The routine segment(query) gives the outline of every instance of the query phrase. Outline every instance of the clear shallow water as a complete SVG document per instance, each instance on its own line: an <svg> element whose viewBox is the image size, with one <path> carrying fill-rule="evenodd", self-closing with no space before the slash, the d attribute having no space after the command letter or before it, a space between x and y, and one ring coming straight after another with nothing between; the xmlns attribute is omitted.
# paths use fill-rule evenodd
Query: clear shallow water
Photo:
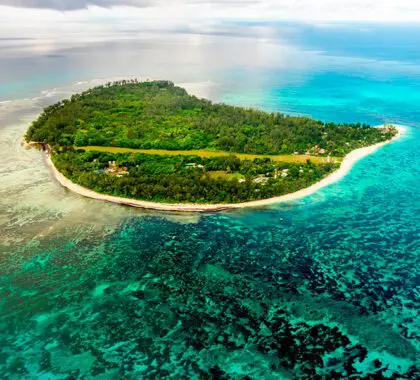
<svg viewBox="0 0 420 380"><path fill-rule="evenodd" d="M219 100L310 115L327 120L371 122L396 121L409 125L405 137L359 162L343 180L307 198L266 209L200 216L158 214L100 203L72 195L52 181L39 153L21 149L19 142L28 122L43 106L76 89L68 87L37 99L0 104L1 161L0 202L0 378L69 378L246 378L260 379L368 376L419 378L420 230L420 199L418 195L420 172L420 137L418 107L418 62L410 43L400 62L388 62L391 55L382 45L369 56L362 38L353 40L346 57L334 50L327 51L322 36L312 43L303 37L287 42L233 41L260 55L253 66L246 57L218 56L219 48L233 43L228 37L211 37L198 54L194 44L184 44L188 57L195 57L193 80L186 79L182 70L163 65L158 69L168 77L191 82L190 90ZM81 60L69 75L93 66L96 61ZM159 43L146 62L162 60ZM214 53L218 64L210 68L206 58ZM114 70L135 74L123 64ZM84 57L96 57L86 51L82 49Z"/></svg>

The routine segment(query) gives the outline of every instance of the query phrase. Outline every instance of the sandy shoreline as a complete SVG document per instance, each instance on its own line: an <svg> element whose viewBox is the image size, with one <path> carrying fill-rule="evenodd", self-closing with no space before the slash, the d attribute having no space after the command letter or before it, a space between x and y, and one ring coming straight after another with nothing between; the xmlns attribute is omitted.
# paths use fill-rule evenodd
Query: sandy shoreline
<svg viewBox="0 0 420 380"><path fill-rule="evenodd" d="M185 212L212 212L232 209L251 208L261 207L291 201L311 195L319 190L336 182L341 179L350 171L354 164L362 158L374 152L381 147L394 141L400 137L404 132L404 127L400 126L396 126L399 132L393 139L367 147L354 150L345 157L339 169L334 172L320 181L309 187L290 194L267 199L235 204L180 204L160 203L124 198L108 195L98 193L76 184L72 182L60 173L54 165L49 154L46 155L46 160L56 178L60 184L73 192L86 197L102 201L130 206L140 208L162 211Z"/></svg>

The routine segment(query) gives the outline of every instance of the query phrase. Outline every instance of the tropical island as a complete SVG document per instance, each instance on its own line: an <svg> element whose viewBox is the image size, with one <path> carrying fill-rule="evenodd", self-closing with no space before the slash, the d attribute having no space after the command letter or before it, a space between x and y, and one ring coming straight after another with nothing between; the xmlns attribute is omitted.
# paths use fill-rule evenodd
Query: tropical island
<svg viewBox="0 0 420 380"><path fill-rule="evenodd" d="M390 141L398 135L398 129L393 126L374 128L364 124L344 124L326 123L306 117L299 117L215 103L188 94L185 90L168 81L139 82L134 80L110 83L94 88L48 107L30 127L25 137L26 141L39 143L48 151L48 159L59 182L72 190L89 197L136 206L170 210L202 211L238 207L291 194L326 181L342 165L344 157L357 150L370 149Z"/></svg>

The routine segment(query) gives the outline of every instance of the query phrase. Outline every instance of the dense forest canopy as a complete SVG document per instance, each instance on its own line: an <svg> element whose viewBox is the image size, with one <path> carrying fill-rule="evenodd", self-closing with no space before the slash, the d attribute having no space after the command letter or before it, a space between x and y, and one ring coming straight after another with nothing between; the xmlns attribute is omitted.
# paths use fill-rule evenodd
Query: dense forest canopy
<svg viewBox="0 0 420 380"><path fill-rule="evenodd" d="M124 81L94 88L48 107L30 127L26 136L27 141L36 141L50 146L53 161L57 169L73 182L99 192L129 198L161 202L232 203L270 198L299 190L318 181L340 166L331 156L342 156L355 149L390 139L397 131L392 128L380 129L358 124L341 124L325 123L304 117L295 117L220 104L188 95L185 90L167 81L142 82ZM114 152L112 147L139 148L147 151L120 153ZM312 161L293 160L297 154L308 154ZM211 151L211 156L193 154L193 150L199 153ZM285 163L278 154L293 158ZM251 154L263 154L263 158L251 158ZM164 149L166 153L156 154L156 149ZM249 153L239 158L235 153ZM221 151L231 153L222 156Z"/></svg>
<svg viewBox="0 0 420 380"><path fill-rule="evenodd" d="M31 125L26 136L28 140L63 146L112 146L133 148L182 150L201 149L219 150L240 153L277 154L312 154L342 156L355 149L389 139L393 135L365 125L324 123L305 117L295 117L215 103L190 95L183 89L167 81L154 81L150 82L124 81L94 88L46 108L41 116Z"/></svg>

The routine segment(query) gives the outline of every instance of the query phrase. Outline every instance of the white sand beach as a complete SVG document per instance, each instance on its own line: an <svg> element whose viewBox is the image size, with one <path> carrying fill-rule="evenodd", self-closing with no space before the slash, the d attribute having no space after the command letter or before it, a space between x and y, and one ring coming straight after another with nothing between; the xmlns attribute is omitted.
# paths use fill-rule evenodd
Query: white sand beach
<svg viewBox="0 0 420 380"><path fill-rule="evenodd" d="M355 163L364 157L370 155L381 147L394 141L400 137L405 131L404 126L398 126L394 125L398 130L398 134L391 140L355 150L348 154L344 159L339 169L334 172L320 181L309 187L296 192L273 198L235 204L191 204L186 203L180 204L160 203L124 198L108 195L98 193L83 187L72 182L60 173L54 165L49 154L46 155L46 161L51 168L55 177L60 184L73 192L86 197L102 201L125 205L140 208L151 209L161 211L186 212L213 212L232 209L249 208L257 208L291 201L311 195L319 190L336 182L343 178L351 169Z"/></svg>

